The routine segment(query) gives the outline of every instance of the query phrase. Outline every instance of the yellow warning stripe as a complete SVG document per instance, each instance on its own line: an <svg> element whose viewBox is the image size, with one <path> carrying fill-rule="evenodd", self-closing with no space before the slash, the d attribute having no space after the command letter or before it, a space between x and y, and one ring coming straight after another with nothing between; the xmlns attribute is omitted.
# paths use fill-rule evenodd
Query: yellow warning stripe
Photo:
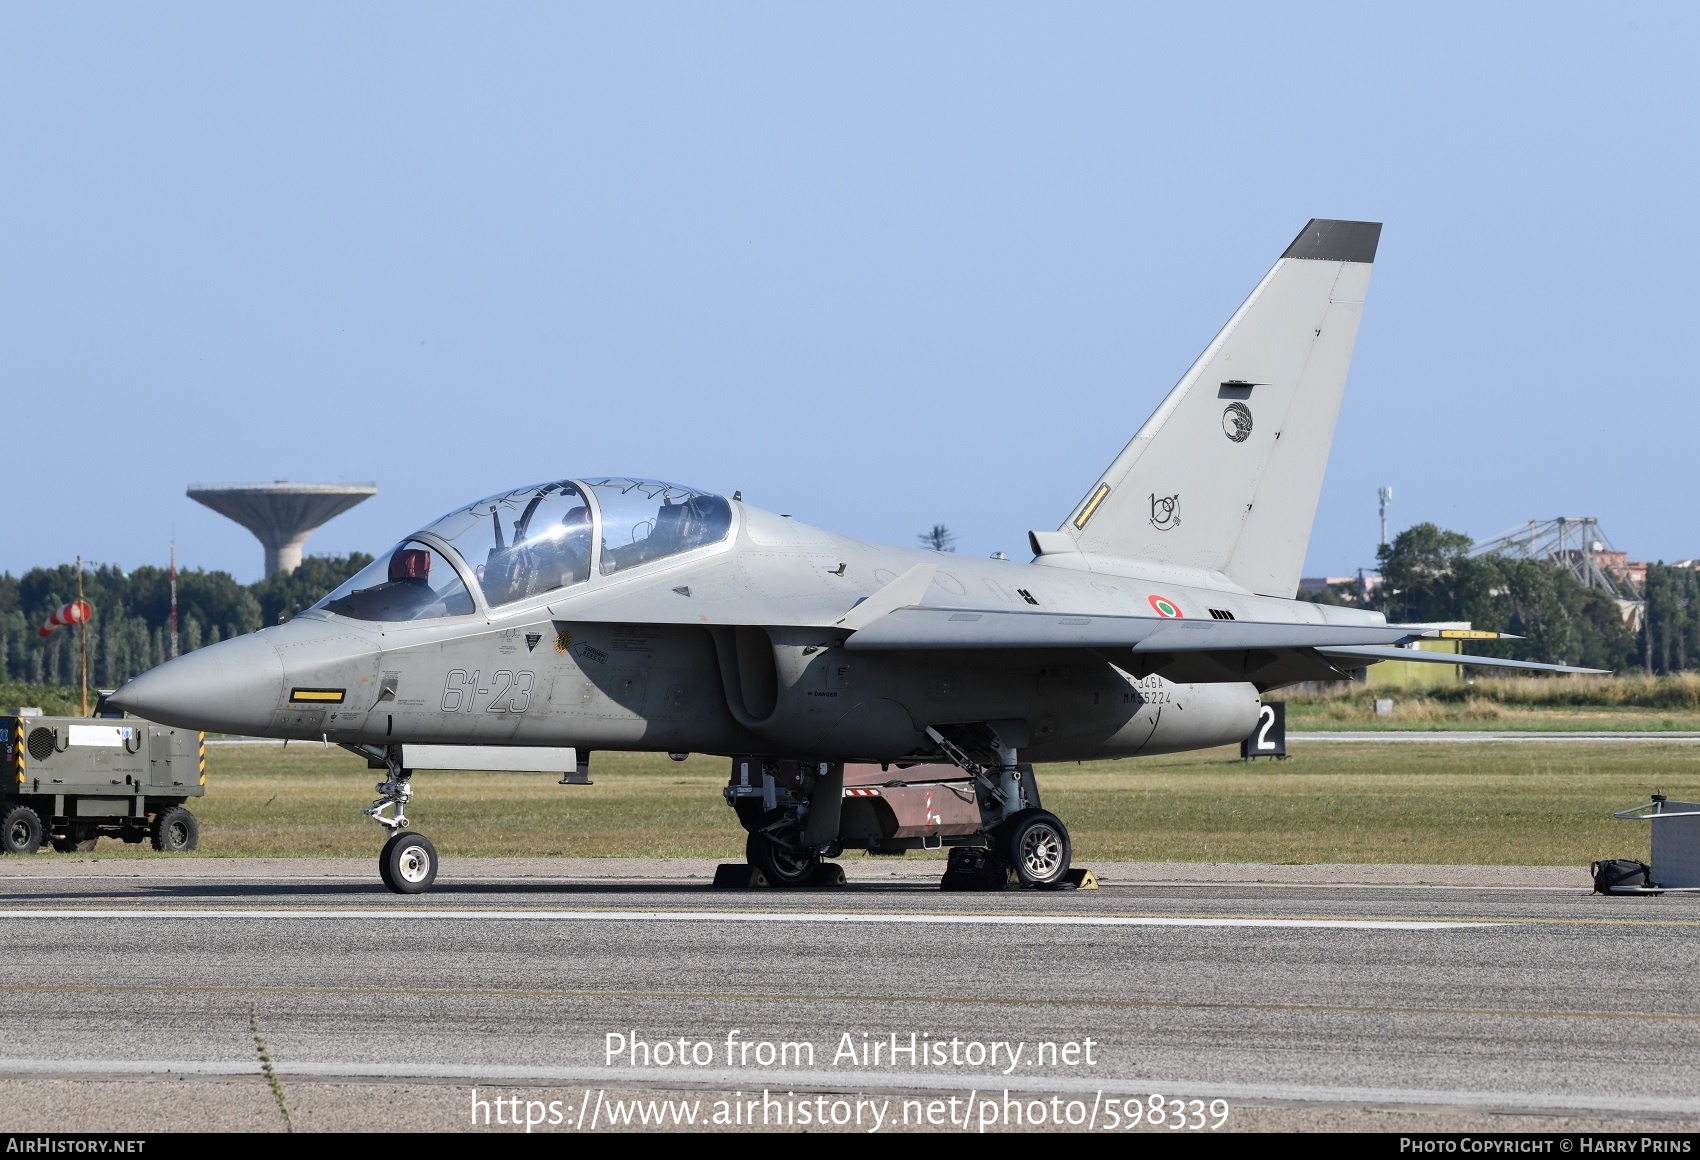
<svg viewBox="0 0 1700 1160"><path fill-rule="evenodd" d="M199 765L199 785L204 786L206 782L206 750L205 733L201 731L198 735Z"/></svg>
<svg viewBox="0 0 1700 1160"><path fill-rule="evenodd" d="M294 702L340 703L345 699L345 689L328 689L296 688L292 690L290 700Z"/></svg>
<svg viewBox="0 0 1700 1160"><path fill-rule="evenodd" d="M1087 523L1111 491L1108 484L1101 483L1092 495L1073 522L1077 530L1083 530Z"/></svg>
<svg viewBox="0 0 1700 1160"><path fill-rule="evenodd" d="M16 756L17 782L20 786L25 783L25 758L26 754L22 718L15 721L14 751Z"/></svg>

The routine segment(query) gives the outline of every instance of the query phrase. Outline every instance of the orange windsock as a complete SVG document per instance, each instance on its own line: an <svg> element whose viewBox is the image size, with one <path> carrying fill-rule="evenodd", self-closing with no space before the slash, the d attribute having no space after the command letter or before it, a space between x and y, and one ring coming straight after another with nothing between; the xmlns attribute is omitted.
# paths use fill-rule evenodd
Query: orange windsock
<svg viewBox="0 0 1700 1160"><path fill-rule="evenodd" d="M92 616L92 608L87 602L79 600L63 605L52 613L38 630L38 637L47 638L57 627L74 625L87 623Z"/></svg>

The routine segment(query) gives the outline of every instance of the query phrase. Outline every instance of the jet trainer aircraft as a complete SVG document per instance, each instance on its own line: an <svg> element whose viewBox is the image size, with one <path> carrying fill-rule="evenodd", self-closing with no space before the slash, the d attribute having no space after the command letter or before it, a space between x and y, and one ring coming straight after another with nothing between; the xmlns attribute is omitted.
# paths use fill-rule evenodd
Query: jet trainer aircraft
<svg viewBox="0 0 1700 1160"><path fill-rule="evenodd" d="M166 724L247 735L336 741L389 772L369 813L390 831L379 873L394 891L416 894L436 877L438 854L405 818L413 768L556 769L582 782L592 750L698 752L734 758L728 798L748 832L747 855L773 882L799 885L847 844L879 852L963 844L1032 885L1057 884L1070 868L1066 825L1041 807L1032 763L1159 754L1237 743L1255 728L1262 691L1295 682L1345 680L1377 660L1459 662L1459 657L1396 647L1444 632L1386 623L1381 613L1294 600L1381 227L1379 223L1312 220L1057 530L1030 531L1031 563L973 558L859 542L706 491L644 479L582 475L519 488L458 508L414 534L292 621L190 652L126 683L107 703ZM899 825L878 798L921 791L927 800L917 824ZM1466 657L1466 665L1569 672L1566 666Z"/></svg>

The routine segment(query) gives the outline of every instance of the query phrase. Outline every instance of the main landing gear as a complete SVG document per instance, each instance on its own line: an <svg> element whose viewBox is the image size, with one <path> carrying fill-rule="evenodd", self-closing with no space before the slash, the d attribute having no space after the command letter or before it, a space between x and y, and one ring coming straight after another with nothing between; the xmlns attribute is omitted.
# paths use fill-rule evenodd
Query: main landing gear
<svg viewBox="0 0 1700 1160"><path fill-rule="evenodd" d="M832 886L844 884L842 868L827 860L847 849L863 849L874 855L900 855L909 850L949 850L949 863L939 885L946 890L1004 890L1012 884L1035 889L1094 888L1097 880L1088 871L1071 869L1072 845L1067 828L1058 817L1042 808L1032 765L1020 763L1014 741L1025 739L1024 722L996 722L927 729L934 751L881 763L841 763L761 756L735 757L725 795L747 833L746 864L725 864L716 873L715 885L724 888Z"/></svg>
<svg viewBox="0 0 1700 1160"><path fill-rule="evenodd" d="M374 787L379 796L372 806L361 811L391 832L379 857L379 873L383 882L391 891L401 894L420 894L429 889L436 877L439 861L434 845L423 835L406 831L410 823L404 809L414 793L411 784L412 771L402 768L398 745L386 748L384 759L388 767L388 778Z"/></svg>
<svg viewBox="0 0 1700 1160"><path fill-rule="evenodd" d="M1083 875L1071 874L1072 845L1066 826L1059 818L1040 807L1037 782L1030 767L1020 765L1016 749L990 727L983 747L995 754L995 762L983 765L937 729L929 728L927 733L942 753L975 781L988 846L981 850L955 849L941 887L945 889L978 889L1001 888L1010 873L1021 886L1043 889L1082 884Z"/></svg>

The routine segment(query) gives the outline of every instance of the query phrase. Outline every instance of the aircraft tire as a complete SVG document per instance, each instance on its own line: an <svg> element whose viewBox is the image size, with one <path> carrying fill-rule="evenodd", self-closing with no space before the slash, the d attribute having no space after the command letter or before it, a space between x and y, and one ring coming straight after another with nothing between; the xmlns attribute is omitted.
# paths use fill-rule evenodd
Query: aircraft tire
<svg viewBox="0 0 1700 1160"><path fill-rule="evenodd" d="M421 834L402 832L393 836L386 842L380 857L380 874L386 886L393 892L401 894L423 894L434 882L439 867L439 857L433 844Z"/></svg>
<svg viewBox="0 0 1700 1160"><path fill-rule="evenodd" d="M762 872L771 885L787 887L810 885L820 861L817 853L811 851L800 858L793 849L781 845L765 832L753 832L747 837L746 856L748 862Z"/></svg>
<svg viewBox="0 0 1700 1160"><path fill-rule="evenodd" d="M395 884L391 874L389 858L390 847L401 835L402 831L395 831L386 841L381 850L378 862L379 873L381 881L386 888L392 892L400 893Z"/></svg>
<svg viewBox="0 0 1700 1160"><path fill-rule="evenodd" d="M28 806L18 805L6 810L0 820L0 853L33 854L39 849L43 836L43 827L39 815Z"/></svg>
<svg viewBox="0 0 1700 1160"><path fill-rule="evenodd" d="M154 850L162 852L190 852L196 849L198 842L198 823L192 814L180 806L171 806L160 811L154 818L150 831L151 842Z"/></svg>
<svg viewBox="0 0 1700 1160"><path fill-rule="evenodd" d="M1046 811L1034 808L1022 811L1007 820L998 828L998 852L1014 872L1023 886L1049 887L1063 881L1069 871L1071 860L1071 842L1066 828L1060 819Z"/></svg>

